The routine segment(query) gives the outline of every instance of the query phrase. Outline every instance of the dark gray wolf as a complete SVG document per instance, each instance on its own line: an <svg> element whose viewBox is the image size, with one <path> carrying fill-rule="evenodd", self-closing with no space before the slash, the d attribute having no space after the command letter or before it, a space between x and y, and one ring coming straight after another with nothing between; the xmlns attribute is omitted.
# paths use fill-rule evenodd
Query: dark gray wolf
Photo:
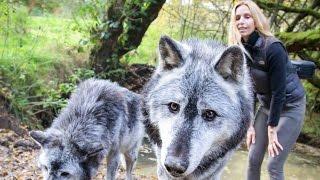
<svg viewBox="0 0 320 180"><path fill-rule="evenodd" d="M145 118L146 131L154 147L157 158L159 179L219 179L223 167L230 156L244 137L253 114L251 87L250 79L247 72L244 54L240 47L236 46L226 47L213 41L188 40L180 43L164 35L159 41L159 64L151 79L145 87L143 111Z"/></svg>
<svg viewBox="0 0 320 180"><path fill-rule="evenodd" d="M30 132L31 137L42 146L38 162L43 172L44 179L50 179L58 180L63 179L86 180L92 179L95 174L102 159L107 156L107 168L106 179L110 180L115 178L119 163L119 154L123 153L126 163L127 179L132 179L131 172L137 157L138 151L144 132L141 109L140 108L142 100L140 96L128 90L108 81L104 80L89 79L81 83L72 95L67 105L54 121L51 127L44 131L34 131Z"/></svg>

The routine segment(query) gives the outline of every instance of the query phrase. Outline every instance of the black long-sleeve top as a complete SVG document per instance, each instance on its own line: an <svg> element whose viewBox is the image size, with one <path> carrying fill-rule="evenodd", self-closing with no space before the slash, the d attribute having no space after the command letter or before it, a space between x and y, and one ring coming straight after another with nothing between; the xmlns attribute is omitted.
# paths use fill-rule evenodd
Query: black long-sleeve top
<svg viewBox="0 0 320 180"><path fill-rule="evenodd" d="M270 108L270 114L268 118L268 125L273 126L277 126L279 121L281 111L282 111L286 98L286 74L287 69L286 65L288 60L288 56L286 51L280 42L274 43L268 46L270 47L266 47L266 58L265 62L266 62L269 79L269 82L264 82L269 84L271 93ZM256 31L249 36L248 42L244 43L245 48L249 52L252 57L256 53L253 53L254 49L253 47L258 39L259 35Z"/></svg>
<svg viewBox="0 0 320 180"><path fill-rule="evenodd" d="M269 47L266 52L266 58L269 63L269 69L270 85L272 94L271 98L270 107L270 114L268 120L268 125L273 126L277 126L283 106L286 97L286 73L287 69L286 68L286 64L288 60L288 57L283 47L280 43L274 43L269 46Z"/></svg>

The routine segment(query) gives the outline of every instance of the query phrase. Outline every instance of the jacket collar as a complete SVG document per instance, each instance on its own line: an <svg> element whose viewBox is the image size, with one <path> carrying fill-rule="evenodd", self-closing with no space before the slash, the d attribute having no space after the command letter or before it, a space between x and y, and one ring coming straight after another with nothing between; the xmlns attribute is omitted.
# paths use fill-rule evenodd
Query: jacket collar
<svg viewBox="0 0 320 180"><path fill-rule="evenodd" d="M243 39L241 40L244 46L246 47L250 47L254 49L259 49L263 48L264 44L264 38L258 31L254 31L249 37L247 42L244 42Z"/></svg>

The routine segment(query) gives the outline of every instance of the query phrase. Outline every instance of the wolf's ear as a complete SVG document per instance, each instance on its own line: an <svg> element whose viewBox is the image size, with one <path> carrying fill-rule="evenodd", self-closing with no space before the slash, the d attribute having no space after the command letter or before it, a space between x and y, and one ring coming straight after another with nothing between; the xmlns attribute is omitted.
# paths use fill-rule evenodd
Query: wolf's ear
<svg viewBox="0 0 320 180"><path fill-rule="evenodd" d="M215 70L225 79L228 80L232 80L236 82L240 82L242 80L244 73L244 68L243 70L244 64L244 57L243 52L239 46L230 46L223 52L220 58L215 66Z"/></svg>
<svg viewBox="0 0 320 180"><path fill-rule="evenodd" d="M45 145L48 141L48 136L44 133L46 132L40 131L31 131L29 134L39 145L44 146L44 143Z"/></svg>
<svg viewBox="0 0 320 180"><path fill-rule="evenodd" d="M170 70L174 68L179 67L183 62L183 60L180 51L181 49L178 47L180 46L179 43L172 39L167 36L163 36L160 38L159 45L160 61L159 63L163 70Z"/></svg>

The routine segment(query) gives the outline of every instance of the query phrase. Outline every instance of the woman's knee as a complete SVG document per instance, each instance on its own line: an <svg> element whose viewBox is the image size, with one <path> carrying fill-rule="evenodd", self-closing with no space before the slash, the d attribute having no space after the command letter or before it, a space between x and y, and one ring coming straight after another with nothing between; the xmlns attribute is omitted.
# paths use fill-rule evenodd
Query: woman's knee
<svg viewBox="0 0 320 180"><path fill-rule="evenodd" d="M269 160L267 165L267 169L270 175L275 175L277 176L283 173L283 163L280 162L275 159L271 160Z"/></svg>
<svg viewBox="0 0 320 180"><path fill-rule="evenodd" d="M258 153L249 153L248 159L249 163L249 167L260 167L262 163L263 159L263 155L261 158L261 155L256 154Z"/></svg>

